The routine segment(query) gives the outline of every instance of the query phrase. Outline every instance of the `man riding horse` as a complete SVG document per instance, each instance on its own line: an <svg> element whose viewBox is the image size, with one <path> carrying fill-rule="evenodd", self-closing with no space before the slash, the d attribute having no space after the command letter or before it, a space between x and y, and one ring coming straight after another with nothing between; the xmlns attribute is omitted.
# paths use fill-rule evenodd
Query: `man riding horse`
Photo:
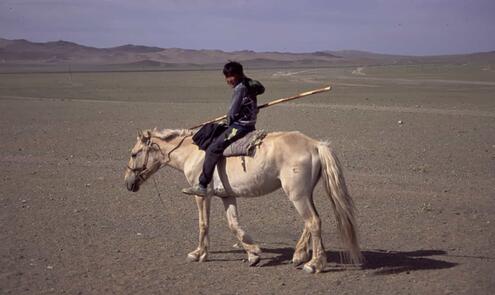
<svg viewBox="0 0 495 295"><path fill-rule="evenodd" d="M226 81L234 90L230 107L227 116L227 129L220 134L216 136L205 150L205 157L202 172L199 178L199 183L195 184L188 188L183 189L182 192L189 195L195 195L205 197L207 194L207 188L212 179L215 167L218 162L221 158L224 150L231 144L255 129L256 120L258 111L257 102L257 96L263 93L265 89L260 83L245 76L243 71L243 67L239 62L231 61L224 65L223 72Z"/></svg>
<svg viewBox="0 0 495 295"><path fill-rule="evenodd" d="M126 187L129 191L137 192L142 184L162 167L169 166L182 171L191 187L183 191L188 194L194 194L198 209L199 239L197 248L186 255L188 260L202 262L207 260L209 251L209 223L211 195L217 195L223 202L229 227L247 254L249 265L254 266L260 262L261 248L242 227L238 219L237 198L250 198L267 195L281 187L304 222L303 231L295 247L292 262L296 266L304 263L303 270L310 273L317 273L325 270L327 259L322 238L321 220L315 206L313 196L316 185L321 179L335 215L337 228L347 252L346 256L353 264L359 264L363 261L359 246L353 200L349 194L340 162L328 143L313 139L297 131L287 132L269 132L263 139L263 144L256 147L256 152L250 157L226 157L224 161L219 161L225 148L255 128L256 117L258 109L284 101L330 90L329 87L303 93L295 96L274 101L257 107L256 96L265 90L262 85L244 76L240 63L230 62L225 65L224 72L227 83L234 88L233 100L228 114L228 126L224 129L220 128L221 135L214 139L204 152L194 139L204 128L197 132L190 129L159 129L139 131L136 143L131 150L131 154L124 177ZM207 188L210 181L213 193L207 193ZM216 193L222 191L222 196Z"/></svg>

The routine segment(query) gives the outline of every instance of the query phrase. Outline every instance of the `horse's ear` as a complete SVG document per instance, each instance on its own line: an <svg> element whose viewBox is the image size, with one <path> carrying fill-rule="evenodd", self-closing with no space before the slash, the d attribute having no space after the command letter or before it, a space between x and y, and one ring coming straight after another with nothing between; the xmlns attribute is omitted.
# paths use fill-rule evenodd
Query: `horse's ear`
<svg viewBox="0 0 495 295"><path fill-rule="evenodd" d="M145 131L138 130L138 141L139 139L142 143L147 144L150 142L151 136L151 131L149 130L143 130Z"/></svg>
<svg viewBox="0 0 495 295"><path fill-rule="evenodd" d="M148 143L151 137L151 133L150 130L146 130L143 132L142 130L138 130L138 140L139 140L143 143Z"/></svg>

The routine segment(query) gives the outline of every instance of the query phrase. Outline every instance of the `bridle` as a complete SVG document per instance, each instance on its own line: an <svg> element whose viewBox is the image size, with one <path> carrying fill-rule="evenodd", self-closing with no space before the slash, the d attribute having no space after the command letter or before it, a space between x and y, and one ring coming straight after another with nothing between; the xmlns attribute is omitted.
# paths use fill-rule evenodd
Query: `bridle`
<svg viewBox="0 0 495 295"><path fill-rule="evenodd" d="M153 145L156 145L161 154L165 156L159 144L151 141L151 138L155 137L156 138L162 138L155 136L151 136L149 141L143 149L134 154L135 155L143 151L145 152L144 164L140 167L135 167L133 168L128 165L127 164L127 168L132 172L137 174L136 177L143 182L147 179L142 175L145 175L154 169L156 166L155 164L148 168L148 163L150 150L152 150ZM167 160L163 163L158 162L159 167L158 169L168 164L171 160L170 156L172 152L173 152L179 148L187 137L192 135L185 135L181 140L176 146L167 153Z"/></svg>
<svg viewBox="0 0 495 295"><path fill-rule="evenodd" d="M133 168L128 165L127 164L127 169L128 169L132 172L137 174L137 178L138 178L143 181L144 181L144 179L143 174L144 174L151 170L147 168L149 158L149 154L153 144L150 140L150 143L146 145L143 149L134 154L135 155L136 155L140 152L144 151L145 152L145 156L143 165L140 167L135 167ZM161 153L161 149L160 147L160 151Z"/></svg>

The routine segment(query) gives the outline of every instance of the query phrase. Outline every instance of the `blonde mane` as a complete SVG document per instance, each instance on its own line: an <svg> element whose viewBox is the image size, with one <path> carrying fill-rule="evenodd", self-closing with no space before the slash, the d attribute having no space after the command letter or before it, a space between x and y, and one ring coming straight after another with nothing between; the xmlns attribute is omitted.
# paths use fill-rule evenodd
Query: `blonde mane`
<svg viewBox="0 0 495 295"><path fill-rule="evenodd" d="M159 138L163 140L170 140L177 137L190 136L196 133L192 130L186 129L168 129L158 130L157 128L153 128L155 129L151 130L151 136Z"/></svg>

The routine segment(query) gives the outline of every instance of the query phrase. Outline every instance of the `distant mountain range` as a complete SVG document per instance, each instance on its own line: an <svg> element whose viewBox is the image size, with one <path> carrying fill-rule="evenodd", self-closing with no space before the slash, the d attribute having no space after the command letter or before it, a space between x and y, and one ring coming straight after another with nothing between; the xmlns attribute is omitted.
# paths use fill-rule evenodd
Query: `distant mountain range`
<svg viewBox="0 0 495 295"><path fill-rule="evenodd" d="M174 48L163 48L129 44L110 48L100 48L90 47L66 41L59 41L39 43L22 39L18 40L0 39L0 65L117 65L122 65L148 67L204 66L222 64L229 60L235 60L253 66L265 67L286 66L315 66L350 65L437 63L444 63L495 62L495 51L490 52L456 55L434 56L411 56L380 54L354 50L332 51L321 51L306 53L274 52L257 52L248 50L228 52L220 50L198 50Z"/></svg>

